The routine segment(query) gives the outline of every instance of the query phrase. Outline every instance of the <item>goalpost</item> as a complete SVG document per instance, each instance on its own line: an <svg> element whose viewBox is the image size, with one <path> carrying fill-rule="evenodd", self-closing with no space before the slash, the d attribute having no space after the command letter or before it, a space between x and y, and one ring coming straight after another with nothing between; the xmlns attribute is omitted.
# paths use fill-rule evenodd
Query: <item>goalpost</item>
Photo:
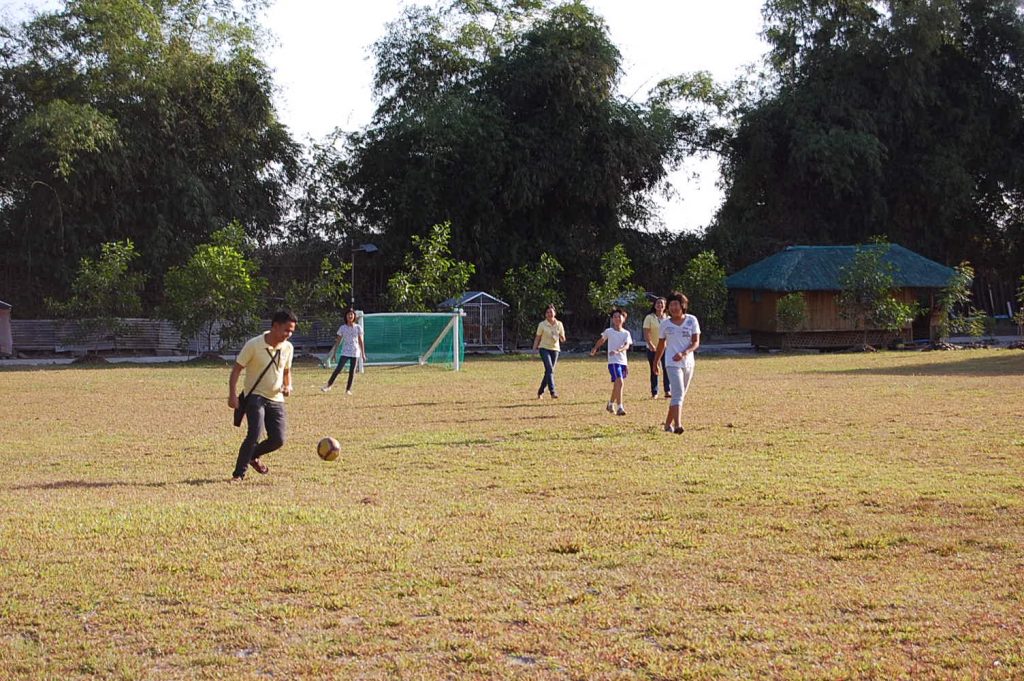
<svg viewBox="0 0 1024 681"><path fill-rule="evenodd" d="M464 360L463 310L458 309L452 312L436 313L385 313L363 314L357 311L357 320L363 327L368 365L411 365L446 364L459 371ZM356 367L362 372L362 361Z"/></svg>

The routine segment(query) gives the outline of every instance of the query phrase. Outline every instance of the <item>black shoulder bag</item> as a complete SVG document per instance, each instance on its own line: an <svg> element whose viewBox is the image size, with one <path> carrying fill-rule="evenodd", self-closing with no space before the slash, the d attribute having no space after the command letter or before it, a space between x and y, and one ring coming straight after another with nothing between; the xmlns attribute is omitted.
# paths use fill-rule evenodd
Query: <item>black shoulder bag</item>
<svg viewBox="0 0 1024 681"><path fill-rule="evenodd" d="M238 405L234 411L234 426L239 427L245 415L247 403L251 396L246 394L243 389L238 396ZM271 360L264 369L254 383L254 387L258 385L267 371L272 365L276 366L280 356L280 349L279 349L271 356Z"/></svg>

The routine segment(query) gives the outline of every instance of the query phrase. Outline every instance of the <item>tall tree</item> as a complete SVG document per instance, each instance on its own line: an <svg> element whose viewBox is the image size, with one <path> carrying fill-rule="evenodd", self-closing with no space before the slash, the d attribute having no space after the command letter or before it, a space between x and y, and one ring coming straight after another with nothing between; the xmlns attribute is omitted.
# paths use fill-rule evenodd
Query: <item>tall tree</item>
<svg viewBox="0 0 1024 681"><path fill-rule="evenodd" d="M765 87L755 90L739 111L737 128L723 159L726 200L707 236L710 243L733 269L792 243L860 243L877 233L948 264L970 259L980 271L1017 272L1024 261L1024 34L1024 15L1017 0L769 0L765 6L765 34L771 45Z"/></svg>
<svg viewBox="0 0 1024 681"><path fill-rule="evenodd" d="M603 21L580 1L556 5L543 0L501 0L494 2L452 2L439 10L409 8L375 46L377 110L371 125L349 138L349 154L333 166L352 198L353 223L381 229L388 253L400 254L411 235L423 235L430 225L451 221L453 254L476 264L481 287L498 287L503 272L548 252L564 266L569 304L584 307L588 271L595 269L602 253L616 243L622 226L646 223L653 212L647 196L663 184L669 166L685 154L712 144L709 121L691 112L706 106L709 92L686 84L704 77L674 79L641 104L615 95L620 70L620 56Z"/></svg>
<svg viewBox="0 0 1024 681"><path fill-rule="evenodd" d="M0 282L25 313L35 310L43 294L61 293L70 265L101 242L130 238L138 246L143 267L157 283L166 267L185 261L193 246L236 218L258 240L272 235L279 221L283 188L294 167L295 146L273 110L271 73L260 59L255 20L260 0L230 3L219 0L68 0L59 11L40 14L20 26L5 26L0 35L0 155L0 241L6 245L0 258ZM149 290L151 303L158 291Z"/></svg>

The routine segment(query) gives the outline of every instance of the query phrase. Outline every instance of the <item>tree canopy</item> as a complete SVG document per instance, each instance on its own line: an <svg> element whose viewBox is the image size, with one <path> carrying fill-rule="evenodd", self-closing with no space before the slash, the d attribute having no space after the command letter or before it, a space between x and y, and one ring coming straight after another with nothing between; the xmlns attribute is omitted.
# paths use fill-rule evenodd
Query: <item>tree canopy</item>
<svg viewBox="0 0 1024 681"><path fill-rule="evenodd" d="M723 167L727 198L708 234L708 241L734 269L793 243L864 243L876 233L945 263L969 259L982 269L1015 276L1024 266L1024 16L1017 0L769 0L765 5L765 35L772 47L764 80L737 108L737 127L725 150Z"/></svg>
<svg viewBox="0 0 1024 681"><path fill-rule="evenodd" d="M412 245L430 243L433 225L450 225L450 260L474 266L473 287L497 290L505 274L553 258L563 268L560 280L567 312L588 315L587 288L605 253L620 243L644 289L666 291L698 253L713 250L729 272L791 244L858 244L877 234L944 263L971 261L981 281L1015 281L1024 269L1024 10L1018 0L766 0L763 11L770 52L760 70L726 88L701 71L667 78L637 97L617 94L622 59L605 23L583 0L445 0L430 7L407 6L373 46L375 113L366 127L301 146L293 141L272 107L273 74L262 60L261 11L270 0L64 0L60 8L0 29L0 292L26 316L42 313L44 300L69 294L76 264L106 243L132 241L145 282L144 310L163 303L164 272L179 266L216 231L236 221L258 250L274 296L312 292L320 263L347 260L345 245L372 240L381 250L357 283L362 298L386 306L385 282L416 269L403 258ZM653 196L668 189L667 174L688 157L711 154L721 158L726 199L706 233L675 234L660 228ZM340 300L342 268L336 268L331 301Z"/></svg>
<svg viewBox="0 0 1024 681"><path fill-rule="evenodd" d="M340 184L354 198L350 223L380 230L391 253L401 253L409 238L440 222L452 223L452 253L477 265L477 286L497 287L504 272L549 252L565 267L567 288L577 301L584 298L587 270L595 267L602 252L616 243L622 227L651 220L650 193L663 185L669 167L685 148L707 147L710 136L707 120L685 115L681 102L706 96L705 90L685 88L682 78L663 87L644 104L615 95L621 60L602 19L581 2L558 3L507 0L488 3L454 2L439 10L416 7L406 10L375 46L377 109L371 125L348 138L349 153L334 166Z"/></svg>
<svg viewBox="0 0 1024 681"><path fill-rule="evenodd" d="M241 221L249 235L262 240L279 229L285 187L294 168L296 148L273 110L271 73L259 57L255 18L259 3L212 0L68 0L61 10L39 14L22 25L3 27L0 40L0 241L19 245L2 255L6 294L28 313L42 296L62 291L72 265L99 243L131 238L138 250L142 267L158 285L167 267L184 262L195 245L233 220Z"/></svg>

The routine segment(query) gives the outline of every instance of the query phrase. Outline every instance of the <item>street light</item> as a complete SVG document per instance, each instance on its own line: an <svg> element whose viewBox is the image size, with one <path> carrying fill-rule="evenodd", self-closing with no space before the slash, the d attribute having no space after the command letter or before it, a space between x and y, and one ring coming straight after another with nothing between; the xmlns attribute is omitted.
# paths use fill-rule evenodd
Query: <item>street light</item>
<svg viewBox="0 0 1024 681"><path fill-rule="evenodd" d="M356 307L355 294L355 256L356 252L363 252L369 254L376 252L379 250L377 246L371 243L364 243L357 247L353 246L351 254L352 261L351 264L351 275L352 279L351 284L351 306L354 310Z"/></svg>

